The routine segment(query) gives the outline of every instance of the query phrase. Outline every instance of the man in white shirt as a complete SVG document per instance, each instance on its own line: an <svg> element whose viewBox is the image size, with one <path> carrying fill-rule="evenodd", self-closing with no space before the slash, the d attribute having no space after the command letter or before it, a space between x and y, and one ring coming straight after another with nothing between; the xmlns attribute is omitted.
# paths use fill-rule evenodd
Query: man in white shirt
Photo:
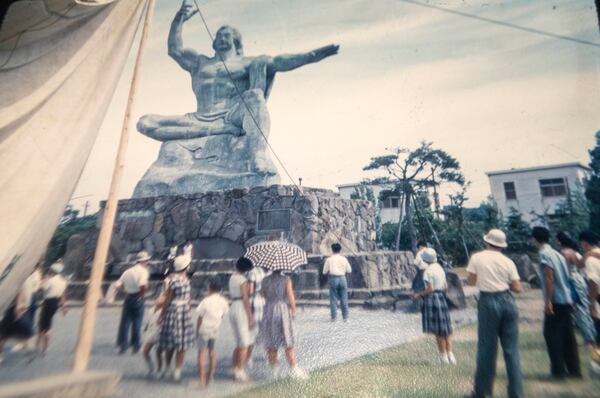
<svg viewBox="0 0 600 398"><path fill-rule="evenodd" d="M586 276L587 274L590 303L590 313L594 322L596 333L596 346L600 346L600 314L598 308L600 297L600 255L599 238L593 231L583 231L579 236L580 243L585 252L584 262Z"/></svg>
<svg viewBox="0 0 600 398"><path fill-rule="evenodd" d="M334 243L331 247L334 254L328 258L325 262L323 270L324 275L329 275L329 293L331 316L331 320L335 321L337 317L337 300L340 300L341 309L343 320L347 322L348 316L348 298L346 274L352 272L351 266L346 258L340 254L341 250L341 245L338 243Z"/></svg>
<svg viewBox="0 0 600 398"><path fill-rule="evenodd" d="M501 230L492 229L483 238L486 248L482 251L472 255L467 268L469 285L478 287L480 294L478 305L478 332L477 361L473 397L487 397L493 395L493 386L495 375L497 344L500 337L507 372L508 382L507 390L509 398L523 397L523 386L520 362L518 336L518 309L510 291L517 293L522 291L519 277L515 264L500 252L507 247L505 234Z"/></svg>
<svg viewBox="0 0 600 398"><path fill-rule="evenodd" d="M125 299L123 305L122 314L118 333L117 344L120 348L119 354L123 354L127 351L130 341L133 348L133 354L137 353L141 347L141 330L144 312L144 296L149 284L149 272L148 267L151 256L145 251L140 251L137 256L135 265L124 272L116 283L116 287L121 291L125 293ZM131 328L131 339L129 339L129 334Z"/></svg>

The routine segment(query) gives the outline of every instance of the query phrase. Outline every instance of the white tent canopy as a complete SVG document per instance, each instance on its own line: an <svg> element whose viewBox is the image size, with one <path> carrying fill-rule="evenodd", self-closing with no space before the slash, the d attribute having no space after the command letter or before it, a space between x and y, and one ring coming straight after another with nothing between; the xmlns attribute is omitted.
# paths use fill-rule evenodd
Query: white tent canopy
<svg viewBox="0 0 600 398"><path fill-rule="evenodd" d="M10 303L22 283L42 256L76 184L88 157L128 55L145 6L146 0L91 1L87 0L30 0L14 2L8 10L0 31L0 134L0 310L4 310Z"/></svg>

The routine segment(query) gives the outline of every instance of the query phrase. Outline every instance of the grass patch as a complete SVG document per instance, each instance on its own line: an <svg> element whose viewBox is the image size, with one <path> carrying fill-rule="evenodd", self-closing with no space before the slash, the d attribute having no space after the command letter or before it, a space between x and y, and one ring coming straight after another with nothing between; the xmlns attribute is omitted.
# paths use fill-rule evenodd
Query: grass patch
<svg viewBox="0 0 600 398"><path fill-rule="evenodd" d="M462 397L471 391L475 364L476 346L476 325L471 325L457 330L455 336L454 351L459 362L456 367L435 365L436 351L433 337L427 337L414 342L362 357L340 365L314 372L309 380L303 382L287 379L268 385L252 389L236 395L242 397L278 398L291 397ZM539 323L522 323L520 338L521 354L521 362L524 378L526 397L600 397L600 378L590 378L589 367L589 353L584 347L579 348L584 379L561 382L549 382L542 379L549 374L549 362ZM496 397L506 396L506 374L501 352L499 351L495 392Z"/></svg>

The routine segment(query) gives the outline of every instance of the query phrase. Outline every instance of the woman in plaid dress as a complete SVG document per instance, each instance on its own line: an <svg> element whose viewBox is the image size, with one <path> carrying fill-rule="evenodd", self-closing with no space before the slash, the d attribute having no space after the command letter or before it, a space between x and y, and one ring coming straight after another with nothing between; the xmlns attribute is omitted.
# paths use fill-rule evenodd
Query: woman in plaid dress
<svg viewBox="0 0 600 398"><path fill-rule="evenodd" d="M414 295L415 299L423 298L422 315L422 324L424 333L435 334L440 357L441 364L456 364L456 359L452 351L450 337L452 333L452 328L450 316L445 294L447 287L445 273L441 266L437 263L437 255L434 249L429 248L422 252L422 260L428 265L424 273L423 278L426 286L425 290Z"/></svg>
<svg viewBox="0 0 600 398"><path fill-rule="evenodd" d="M175 369L172 376L175 381L180 380L181 374L181 370L184 360L186 349L193 345L194 339L194 331L192 321L190 304L191 294L191 287L190 282L185 272L189 265L191 258L182 254L174 259L174 272L171 277L169 283L165 296L161 317L161 327L159 339L159 350L166 350L166 362L165 373L168 369L174 353L176 358Z"/></svg>

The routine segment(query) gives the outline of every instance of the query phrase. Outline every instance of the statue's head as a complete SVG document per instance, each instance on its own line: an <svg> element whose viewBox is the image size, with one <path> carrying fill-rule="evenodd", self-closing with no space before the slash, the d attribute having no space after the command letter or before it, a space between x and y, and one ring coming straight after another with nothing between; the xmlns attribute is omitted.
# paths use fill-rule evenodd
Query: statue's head
<svg viewBox="0 0 600 398"><path fill-rule="evenodd" d="M241 33L236 28L226 25L224 25L217 30L213 43L213 49L216 51L228 51L232 48L235 48L236 54L243 55L243 49Z"/></svg>

